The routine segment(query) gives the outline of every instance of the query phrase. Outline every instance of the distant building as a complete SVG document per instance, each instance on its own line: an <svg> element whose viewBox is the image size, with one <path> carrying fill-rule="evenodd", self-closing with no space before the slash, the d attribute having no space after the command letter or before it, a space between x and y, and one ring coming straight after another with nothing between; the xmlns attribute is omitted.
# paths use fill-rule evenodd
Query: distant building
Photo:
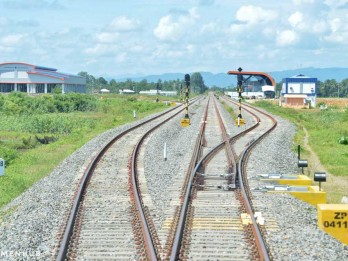
<svg viewBox="0 0 348 261"><path fill-rule="evenodd" d="M120 89L119 92L119 94L134 94L136 93L132 90L128 89Z"/></svg>
<svg viewBox="0 0 348 261"><path fill-rule="evenodd" d="M156 95L169 96L173 96L177 95L177 92L175 91L170 91L154 90L150 90L146 91L140 91L139 94L150 95Z"/></svg>
<svg viewBox="0 0 348 261"><path fill-rule="evenodd" d="M86 78L81 76L58 72L56 69L19 62L11 62L7 63L0 63L0 92L7 93L14 91L29 93L51 93L53 89L58 86L61 86L63 93L73 92L86 93Z"/></svg>
<svg viewBox="0 0 348 261"><path fill-rule="evenodd" d="M100 93L110 93L110 90L103 88L105 89L102 89L101 88Z"/></svg>
<svg viewBox="0 0 348 261"><path fill-rule="evenodd" d="M281 92L283 99L283 103L290 107L302 107L309 106L316 107L316 96L318 87L317 86L317 78L313 78L309 77L300 74L293 77L285 78L283 79L282 88L282 92Z"/></svg>

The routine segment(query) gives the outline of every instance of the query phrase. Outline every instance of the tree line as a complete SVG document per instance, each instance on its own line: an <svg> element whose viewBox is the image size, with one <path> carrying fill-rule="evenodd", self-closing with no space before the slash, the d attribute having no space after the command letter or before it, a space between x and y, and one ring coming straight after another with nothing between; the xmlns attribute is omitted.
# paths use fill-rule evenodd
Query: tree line
<svg viewBox="0 0 348 261"><path fill-rule="evenodd" d="M116 81L114 78L108 81L103 77L96 77L86 72L79 72L78 75L86 78L87 91L91 93L95 93L100 92L101 89L108 89L112 93L119 93L120 90L125 89L129 89L135 91L137 94L141 91L155 90L172 91L177 91L179 95L181 91L184 94L186 86L184 80L185 79L167 80L163 81L160 79L156 82L149 82L145 79L138 82L128 79L125 81ZM203 77L199 72L191 73L190 92L199 93L204 93L208 88L204 83Z"/></svg>

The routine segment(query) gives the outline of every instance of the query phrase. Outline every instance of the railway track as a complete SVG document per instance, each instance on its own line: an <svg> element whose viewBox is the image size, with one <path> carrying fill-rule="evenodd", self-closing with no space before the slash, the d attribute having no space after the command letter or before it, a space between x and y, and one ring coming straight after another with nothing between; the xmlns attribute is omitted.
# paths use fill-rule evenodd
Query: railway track
<svg viewBox="0 0 348 261"><path fill-rule="evenodd" d="M152 131L165 122L182 112L184 108L180 106L129 129L116 137L96 156L86 171L76 194L73 207L64 233L56 260L86 260L97 259L104 260L108 259L117 260L138 260L157 259L157 245L152 242L153 232L151 220L145 218L149 213L143 208L137 185L136 168L136 159L138 150L144 138Z"/></svg>
<svg viewBox="0 0 348 261"><path fill-rule="evenodd" d="M254 144L267 129L260 128L260 120L266 123L272 120L267 116L256 116L256 112L248 111L252 116L247 129L240 129L240 133L232 137L228 135L215 98L210 96L204 113L194 152L183 188L180 202L168 226L163 231L157 231L151 216L152 200L148 192L141 160L137 160L138 155L144 154L141 147L150 133L162 124L177 115L184 108L176 108L167 113L134 127L114 138L98 155L88 168L76 196L73 208L62 239L62 243L57 256L57 260L109 260L199 260L206 259L233 260L268 259L266 247L253 216L252 203L246 203L251 197L249 193L243 191L242 175L247 156L245 147ZM240 217L242 212L251 215L252 225L243 225ZM163 237L167 237L164 244Z"/></svg>
<svg viewBox="0 0 348 261"><path fill-rule="evenodd" d="M250 107L246 110L253 116L254 122L250 122L250 127L231 138L229 138L214 99L215 110L210 106L205 128L206 142L207 147L203 148L203 157L196 166L187 184L185 197L179 220L170 259L172 260L269 260L268 250L260 229L256 221L247 182L243 175L247 161L248 154L254 145L276 126L276 121L269 116ZM246 215L242 225L241 214ZM265 123L260 129L261 121ZM227 101L233 103L232 99Z"/></svg>

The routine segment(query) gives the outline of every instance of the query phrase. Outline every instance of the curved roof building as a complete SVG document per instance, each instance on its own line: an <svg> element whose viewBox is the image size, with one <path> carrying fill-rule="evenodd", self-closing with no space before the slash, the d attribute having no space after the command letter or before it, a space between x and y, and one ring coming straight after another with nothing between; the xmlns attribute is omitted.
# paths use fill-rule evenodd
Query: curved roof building
<svg viewBox="0 0 348 261"><path fill-rule="evenodd" d="M86 93L86 81L85 77L58 72L57 69L40 66L18 62L9 62L7 63L0 63L0 92L5 93L15 91L30 93L51 93L53 89L58 86L62 86L62 93L75 92Z"/></svg>

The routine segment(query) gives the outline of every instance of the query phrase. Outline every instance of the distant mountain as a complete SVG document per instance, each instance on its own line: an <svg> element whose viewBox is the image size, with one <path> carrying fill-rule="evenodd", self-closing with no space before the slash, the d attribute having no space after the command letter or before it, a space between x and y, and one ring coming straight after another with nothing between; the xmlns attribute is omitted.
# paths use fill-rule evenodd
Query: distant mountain
<svg viewBox="0 0 348 261"><path fill-rule="evenodd" d="M270 72L266 72L274 78L277 83L282 81L283 78L290 77L300 74L310 77L315 77L319 79L317 80L324 81L330 79L334 79L339 82L343 80L348 78L348 68L317 68L310 67L293 70L289 70ZM209 87L216 86L221 87L236 86L236 76L230 75L226 73L219 73L215 74L208 72L200 72L206 85ZM116 81L125 81L130 78L132 81L139 82L145 78L148 82L157 82L160 78L162 81L166 81L180 79L184 80L184 73L165 73L167 74L156 75L152 75L140 77L132 77L116 79Z"/></svg>

